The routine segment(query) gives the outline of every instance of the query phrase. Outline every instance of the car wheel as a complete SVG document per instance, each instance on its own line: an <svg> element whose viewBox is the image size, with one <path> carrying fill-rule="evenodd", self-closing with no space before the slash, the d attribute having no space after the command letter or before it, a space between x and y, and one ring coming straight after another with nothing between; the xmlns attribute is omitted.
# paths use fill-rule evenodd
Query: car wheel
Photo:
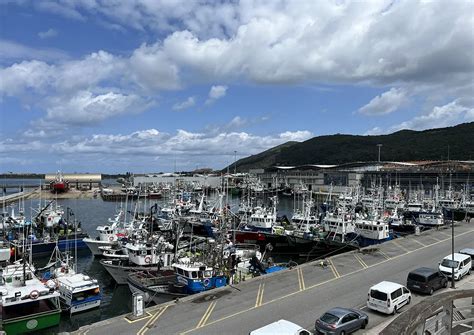
<svg viewBox="0 0 474 335"><path fill-rule="evenodd" d="M467 273L467 275L470 275L471 273L471 269L469 269Z"/></svg>
<svg viewBox="0 0 474 335"><path fill-rule="evenodd" d="M365 329L368 323L368 320L366 320L362 323L361 328L361 329Z"/></svg>
<svg viewBox="0 0 474 335"><path fill-rule="evenodd" d="M397 306L394 306L394 308L392 313L394 316L397 312Z"/></svg>
<svg viewBox="0 0 474 335"><path fill-rule="evenodd" d="M429 292L429 295L433 295L434 291L434 290L432 287Z"/></svg>
<svg viewBox="0 0 474 335"><path fill-rule="evenodd" d="M443 285L444 288L447 288L448 286L448 281L446 280Z"/></svg>
<svg viewBox="0 0 474 335"><path fill-rule="evenodd" d="M407 304L408 305L409 305L411 301L411 297L412 296L408 297Z"/></svg>

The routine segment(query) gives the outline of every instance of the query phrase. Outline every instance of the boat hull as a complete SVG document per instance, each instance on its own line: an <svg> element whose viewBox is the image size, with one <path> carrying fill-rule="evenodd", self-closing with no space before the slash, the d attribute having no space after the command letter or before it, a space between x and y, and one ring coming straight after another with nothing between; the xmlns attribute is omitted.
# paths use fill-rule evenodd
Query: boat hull
<svg viewBox="0 0 474 335"><path fill-rule="evenodd" d="M38 257L51 254L56 246L56 241L54 240L47 242L39 240L31 242L32 249L32 253L33 257ZM60 251L66 251L66 249L72 250L76 248L79 250L87 249L87 245L83 241L84 236L88 235L80 236L79 234L76 238L64 239L59 239L57 242L58 247ZM12 242L12 246L14 246L17 253L23 249L23 246L21 242ZM28 245L29 248L29 242Z"/></svg>
<svg viewBox="0 0 474 335"><path fill-rule="evenodd" d="M133 276L128 276L127 282L130 289L132 293L138 293L142 295L146 304L152 301L156 304L160 304L187 295L185 294L171 292L168 288L175 278L175 275L164 275L156 278L154 281L156 285L150 285L150 288ZM173 273L170 270L169 273Z"/></svg>
<svg viewBox="0 0 474 335"><path fill-rule="evenodd" d="M99 247L108 246L112 246L116 244L117 244L117 242L113 242L97 240L90 238L85 238L84 237L83 242L89 249L94 256L102 256L103 252L103 251L99 249Z"/></svg>
<svg viewBox="0 0 474 335"><path fill-rule="evenodd" d="M75 314L86 311L92 309L100 307L100 303L101 303L100 297L89 301L83 302L70 306L69 311L70 314Z"/></svg>
<svg viewBox="0 0 474 335"><path fill-rule="evenodd" d="M4 321L2 321L2 327L6 334L11 335L22 334L40 330L51 327L59 325L60 319L60 308L54 311L33 316L22 317Z"/></svg>

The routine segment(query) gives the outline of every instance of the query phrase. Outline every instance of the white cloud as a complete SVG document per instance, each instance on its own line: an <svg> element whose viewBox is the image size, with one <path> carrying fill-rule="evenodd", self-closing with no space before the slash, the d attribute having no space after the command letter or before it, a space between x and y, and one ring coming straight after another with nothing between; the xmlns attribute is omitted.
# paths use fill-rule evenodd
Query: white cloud
<svg viewBox="0 0 474 335"><path fill-rule="evenodd" d="M452 126L461 123L474 121L474 108L461 105L457 101L453 101L442 106L435 106L432 111L424 115L418 116L412 119L391 127L392 132L393 131L404 129L422 130L425 129Z"/></svg>
<svg viewBox="0 0 474 335"><path fill-rule="evenodd" d="M210 90L208 95L208 99L206 100L206 104L208 105L225 96L227 92L228 86L218 85L216 86L212 86Z"/></svg>
<svg viewBox="0 0 474 335"><path fill-rule="evenodd" d="M239 156L245 156L255 154L291 140L305 140L313 135L308 131L290 131L269 135L258 135L245 132L222 132L218 133L204 132L193 132L181 129L177 130L174 134L166 133L153 128L134 132L127 134L98 134L90 136L70 136L66 139L52 139L47 136L35 139L24 137L23 138L0 140L0 153L15 153L19 159L35 157L35 164L31 167L43 165L47 161L51 159L51 155L59 156L68 161L71 166L84 166L85 162L90 162L90 168L102 163L113 164L115 170L132 169L137 166L145 166L150 170L154 169L150 164L150 157L157 157L162 169L171 170L175 158L179 161L182 169L194 169L196 165L219 169L228 164L230 159L233 159L234 151L238 152Z"/></svg>
<svg viewBox="0 0 474 335"><path fill-rule="evenodd" d="M45 39L54 37L58 35L58 31L52 28L51 28L46 31L39 32L38 35L41 39Z"/></svg>
<svg viewBox="0 0 474 335"><path fill-rule="evenodd" d="M376 135L380 135L384 133L383 129L380 127L377 126L373 128L364 133L364 135L366 135L367 137L367 135L371 136Z"/></svg>
<svg viewBox="0 0 474 335"><path fill-rule="evenodd" d="M188 97L186 100L179 103L174 104L172 109L176 111L187 109L194 106L196 102L194 97Z"/></svg>
<svg viewBox="0 0 474 335"><path fill-rule="evenodd" d="M78 141L72 141L68 140L55 145L54 149L61 153L71 153L105 154L109 155L126 153L131 156L150 155L171 155L194 156L198 155L211 156L223 156L231 154L234 150L239 152L239 155L251 155L291 140L305 140L312 136L312 132L306 131L285 132L279 134L263 136L254 135L244 132L225 132L217 134L197 133L179 129L174 135L161 132L155 129L149 129L132 133L127 135L110 135L100 134Z"/></svg>
<svg viewBox="0 0 474 335"><path fill-rule="evenodd" d="M65 60L69 57L66 52L59 50L48 48L35 48L23 45L19 43L7 40L0 39L0 64L2 63L19 60L22 61L30 59L49 61Z"/></svg>
<svg viewBox="0 0 474 335"><path fill-rule="evenodd" d="M109 118L125 114L138 114L150 107L150 102L136 95L125 95L120 93L110 92L103 94L94 94L89 91L81 91L65 100L62 98L51 98L48 102L47 114L44 120L46 123L51 122L55 122L69 124L94 124Z"/></svg>
<svg viewBox="0 0 474 335"><path fill-rule="evenodd" d="M375 97L367 104L359 109L358 112L362 114L369 115L384 115L389 114L395 111L407 101L407 97L406 92L401 89L391 88L390 90L383 93Z"/></svg>

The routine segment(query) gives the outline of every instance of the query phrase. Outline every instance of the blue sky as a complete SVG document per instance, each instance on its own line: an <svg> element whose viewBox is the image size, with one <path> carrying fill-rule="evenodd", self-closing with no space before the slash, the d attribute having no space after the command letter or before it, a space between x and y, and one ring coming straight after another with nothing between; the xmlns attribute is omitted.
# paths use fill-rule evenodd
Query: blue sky
<svg viewBox="0 0 474 335"><path fill-rule="evenodd" d="M234 150L239 158L257 153L290 140L303 141L314 136L340 133L373 135L390 133L402 129L427 129L474 121L473 82L474 62L473 3L468 1L440 2L396 1L359 2L333 1L125 1L115 3L98 0L0 1L0 172L50 172L60 169L73 172L144 172L173 171L175 162L179 171L201 167L222 168L234 160Z"/></svg>

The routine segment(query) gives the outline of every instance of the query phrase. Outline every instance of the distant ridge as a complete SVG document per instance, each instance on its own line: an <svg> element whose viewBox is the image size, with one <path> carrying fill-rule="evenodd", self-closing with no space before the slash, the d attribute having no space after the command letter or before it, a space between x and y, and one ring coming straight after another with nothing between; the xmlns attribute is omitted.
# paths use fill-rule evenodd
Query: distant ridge
<svg viewBox="0 0 474 335"><path fill-rule="evenodd" d="M358 161L375 161L379 158L377 144L382 144L381 153L381 161L388 161L444 160L449 158L455 160L469 160L474 159L474 122L470 122L451 127L431 129L422 131L402 130L391 134L374 136L348 135L339 134L315 137L303 142L288 142L255 155L241 159L236 163L237 171L242 172L255 168L266 168L277 165L282 166L291 166L309 164L339 164ZM232 173L234 169L233 163L228 167Z"/></svg>

